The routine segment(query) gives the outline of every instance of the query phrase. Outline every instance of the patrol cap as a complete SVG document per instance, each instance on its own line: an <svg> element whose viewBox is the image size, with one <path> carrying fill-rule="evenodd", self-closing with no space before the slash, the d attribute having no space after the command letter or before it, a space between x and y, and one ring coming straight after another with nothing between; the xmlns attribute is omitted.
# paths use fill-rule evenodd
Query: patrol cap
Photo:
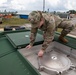
<svg viewBox="0 0 76 75"><path fill-rule="evenodd" d="M39 26L39 24L41 17L38 11L32 11L29 15L29 17L28 18L31 23L32 27L35 28Z"/></svg>

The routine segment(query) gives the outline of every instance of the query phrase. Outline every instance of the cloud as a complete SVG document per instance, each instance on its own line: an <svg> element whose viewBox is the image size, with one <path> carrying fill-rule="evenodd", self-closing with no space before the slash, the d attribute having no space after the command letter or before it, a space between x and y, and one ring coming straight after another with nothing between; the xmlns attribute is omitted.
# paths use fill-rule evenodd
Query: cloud
<svg viewBox="0 0 76 75"><path fill-rule="evenodd" d="M3 3L7 2L7 0L0 0L0 6L3 6Z"/></svg>
<svg viewBox="0 0 76 75"><path fill-rule="evenodd" d="M58 10L62 11L66 10L70 10L74 9L75 11L76 7L76 1L74 0L62 0L64 1L60 0L50 0L52 1L48 0L47 1L49 2L46 2L50 4L47 4L47 7L45 8L50 8L50 10L57 10L58 12Z"/></svg>
<svg viewBox="0 0 76 75"><path fill-rule="evenodd" d="M3 2L7 2L7 0L0 0L0 4L5 3Z"/></svg>
<svg viewBox="0 0 76 75"><path fill-rule="evenodd" d="M14 10L18 11L19 10L43 10L43 0L0 0L0 10L6 10L4 9L9 10ZM76 10L76 1L74 0L45 0L45 10L47 11L48 8L50 11L58 11L71 10L72 9Z"/></svg>
<svg viewBox="0 0 76 75"><path fill-rule="evenodd" d="M18 0L13 0L12 2L11 0L12 8L20 10L35 10L43 8L42 7L42 1L40 0L30 0L32 1L28 0L27 1L25 0L20 0L16 1Z"/></svg>
<svg viewBox="0 0 76 75"><path fill-rule="evenodd" d="M68 10L75 9L76 11L76 1L74 0L67 0L65 4L64 5Z"/></svg>

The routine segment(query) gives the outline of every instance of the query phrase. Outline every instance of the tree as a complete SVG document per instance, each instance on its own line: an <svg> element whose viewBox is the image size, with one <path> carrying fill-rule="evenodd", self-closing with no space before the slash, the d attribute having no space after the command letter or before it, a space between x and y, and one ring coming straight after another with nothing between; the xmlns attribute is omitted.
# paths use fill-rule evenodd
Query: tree
<svg viewBox="0 0 76 75"><path fill-rule="evenodd" d="M67 12L67 13L74 14L76 14L76 11L74 10L70 10L68 11Z"/></svg>

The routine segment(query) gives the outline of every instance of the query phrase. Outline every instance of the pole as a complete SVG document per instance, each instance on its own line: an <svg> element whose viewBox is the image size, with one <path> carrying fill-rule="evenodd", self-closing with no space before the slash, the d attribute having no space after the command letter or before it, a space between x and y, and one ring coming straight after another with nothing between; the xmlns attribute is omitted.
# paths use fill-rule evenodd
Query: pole
<svg viewBox="0 0 76 75"><path fill-rule="evenodd" d="M45 0L43 0L43 12L45 12Z"/></svg>

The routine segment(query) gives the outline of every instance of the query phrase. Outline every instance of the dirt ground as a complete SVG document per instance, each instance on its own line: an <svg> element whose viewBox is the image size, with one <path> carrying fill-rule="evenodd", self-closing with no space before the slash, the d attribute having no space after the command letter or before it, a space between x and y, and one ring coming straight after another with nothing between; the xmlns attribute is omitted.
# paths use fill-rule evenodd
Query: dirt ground
<svg viewBox="0 0 76 75"><path fill-rule="evenodd" d="M70 34L75 35L76 35L76 28L71 32L70 33Z"/></svg>
<svg viewBox="0 0 76 75"><path fill-rule="evenodd" d="M70 32L71 35L75 35L76 37L76 27L74 30ZM23 26L28 29L32 27L31 26L30 24L27 24L23 25ZM74 18L72 19L73 23L75 23L76 25L76 18ZM0 31L4 31L4 29L2 28L0 28Z"/></svg>
<svg viewBox="0 0 76 75"><path fill-rule="evenodd" d="M4 31L4 29L2 28L0 28L0 31Z"/></svg>
<svg viewBox="0 0 76 75"><path fill-rule="evenodd" d="M76 35L76 28L74 30L70 32L70 34L75 35ZM76 18L72 18L72 21L75 25L76 26Z"/></svg>

